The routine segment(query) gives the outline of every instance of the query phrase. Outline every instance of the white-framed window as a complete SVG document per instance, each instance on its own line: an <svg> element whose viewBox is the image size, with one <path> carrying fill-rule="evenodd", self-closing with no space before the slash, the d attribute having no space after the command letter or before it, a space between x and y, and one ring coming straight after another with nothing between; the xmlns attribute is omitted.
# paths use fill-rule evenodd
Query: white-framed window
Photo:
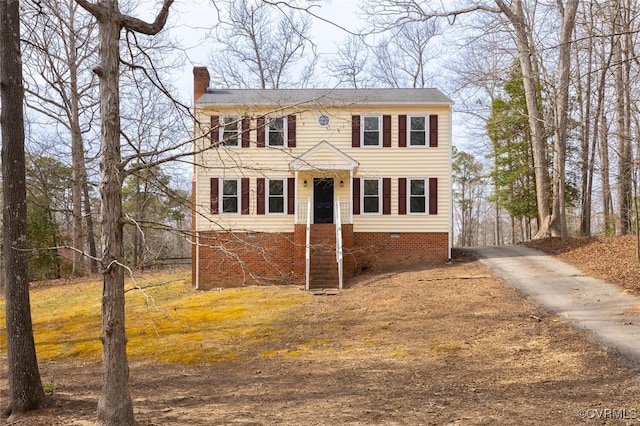
<svg viewBox="0 0 640 426"><path fill-rule="evenodd" d="M274 147L285 147L287 139L287 121L286 117L274 117L272 118L268 118L267 124L265 127L265 135L267 146Z"/></svg>
<svg viewBox="0 0 640 426"><path fill-rule="evenodd" d="M240 147L240 139L241 119L238 117L221 117L221 121L219 129L220 135L220 141L223 146L232 147Z"/></svg>
<svg viewBox="0 0 640 426"><path fill-rule="evenodd" d="M268 179L267 184L267 210L269 214L282 214L286 213L286 189L287 191L286 179Z"/></svg>
<svg viewBox="0 0 640 426"><path fill-rule="evenodd" d="M362 146L381 146L382 136L382 120L380 116L363 116L361 120L361 134Z"/></svg>
<svg viewBox="0 0 640 426"><path fill-rule="evenodd" d="M407 178L408 191L408 212L411 214L424 214L428 212L428 178Z"/></svg>
<svg viewBox="0 0 640 426"><path fill-rule="evenodd" d="M221 213L230 214L236 214L240 213L240 196L241 186L240 179L221 179L221 191L222 195L221 200L222 206Z"/></svg>
<svg viewBox="0 0 640 426"><path fill-rule="evenodd" d="M380 214L382 210L382 187L380 178L371 179L363 178L362 181L362 214Z"/></svg>
<svg viewBox="0 0 640 426"><path fill-rule="evenodd" d="M407 146L422 147L429 146L429 115L425 116L408 116Z"/></svg>

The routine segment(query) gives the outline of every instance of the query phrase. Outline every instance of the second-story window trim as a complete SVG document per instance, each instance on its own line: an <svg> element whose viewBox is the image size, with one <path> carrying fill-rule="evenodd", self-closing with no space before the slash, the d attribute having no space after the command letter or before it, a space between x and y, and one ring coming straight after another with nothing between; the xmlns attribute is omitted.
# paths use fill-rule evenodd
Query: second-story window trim
<svg viewBox="0 0 640 426"><path fill-rule="evenodd" d="M362 142L361 147L378 147L382 146L382 116L378 115L362 115L361 117L360 128L361 134L360 138Z"/></svg>
<svg viewBox="0 0 640 426"><path fill-rule="evenodd" d="M412 147L429 147L429 115L409 115L407 118L407 146Z"/></svg>
<svg viewBox="0 0 640 426"><path fill-rule="evenodd" d="M240 137L241 133L240 131L242 123L242 118L235 116L222 116L220 121L221 121L219 128L220 136L220 140L222 145L228 147L240 147Z"/></svg>
<svg viewBox="0 0 640 426"><path fill-rule="evenodd" d="M265 135L266 145L270 147L283 148L287 146L288 137L287 132L288 132L287 117L285 116L281 116L277 117L268 117L266 121L265 130Z"/></svg>

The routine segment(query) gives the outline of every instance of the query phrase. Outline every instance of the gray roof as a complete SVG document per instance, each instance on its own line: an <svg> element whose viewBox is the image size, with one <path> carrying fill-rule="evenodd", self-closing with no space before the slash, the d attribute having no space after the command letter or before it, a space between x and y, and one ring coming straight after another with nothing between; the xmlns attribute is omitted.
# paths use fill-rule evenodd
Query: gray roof
<svg viewBox="0 0 640 426"><path fill-rule="evenodd" d="M417 104L430 105L452 105L453 101L436 88L402 89L346 89L342 88L324 89L215 89L207 88L206 93L195 102L198 104L228 106L244 105L269 106L288 106L306 104L315 104L323 106L366 105Z"/></svg>

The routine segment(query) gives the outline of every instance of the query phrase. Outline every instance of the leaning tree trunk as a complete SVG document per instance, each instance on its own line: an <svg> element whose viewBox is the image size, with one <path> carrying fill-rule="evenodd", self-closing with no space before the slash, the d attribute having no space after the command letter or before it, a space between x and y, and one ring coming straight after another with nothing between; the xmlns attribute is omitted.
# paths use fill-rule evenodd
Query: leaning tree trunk
<svg viewBox="0 0 640 426"><path fill-rule="evenodd" d="M26 171L24 147L24 127L23 104L24 96L20 42L19 0L5 0L0 3L0 100L0 117L2 140L3 231L5 284L5 300L9 394L10 402L4 414L14 417L41 406L45 398L38 367L34 341L30 308L26 235L27 230Z"/></svg>

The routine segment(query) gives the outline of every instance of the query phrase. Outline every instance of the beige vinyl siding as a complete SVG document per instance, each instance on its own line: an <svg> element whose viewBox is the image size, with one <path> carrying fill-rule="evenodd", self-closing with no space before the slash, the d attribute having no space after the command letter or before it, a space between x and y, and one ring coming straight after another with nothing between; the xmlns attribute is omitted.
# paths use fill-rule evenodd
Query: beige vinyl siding
<svg viewBox="0 0 640 426"><path fill-rule="evenodd" d="M197 162L206 167L196 167L197 179L196 197L198 213L197 228L203 230L229 229L278 232L292 232L296 215L256 215L256 177L295 177L295 172L288 167L291 162L324 140L360 164L352 176L364 178L391 178L391 215L354 215L354 232L447 232L449 223L449 193L450 111L448 106L428 107L417 105L353 107L290 111L286 110L274 115L297 113L296 148L256 148L256 119L251 120L251 148L223 148L211 149L196 155ZM250 177L250 215L210 215L210 177L226 178ZM398 177L438 178L438 215L398 215ZM398 147L398 115L438 114L438 147ZM353 115L391 115L391 147L351 147L351 117ZM314 170L299 172L297 184L297 203L304 203L310 196L312 200L313 177L335 177L335 196L341 200L351 202L351 178L348 170ZM198 111L203 130L207 132L211 115L259 116L270 110L244 110L222 109L216 110L200 107ZM322 149L305 159L311 164L336 164L345 162L328 149ZM330 116L329 127L321 127L316 120L321 113ZM201 139L198 148L209 147L209 137ZM302 187L305 177L308 182L307 188ZM338 186L341 178L344 182L344 187Z"/></svg>

